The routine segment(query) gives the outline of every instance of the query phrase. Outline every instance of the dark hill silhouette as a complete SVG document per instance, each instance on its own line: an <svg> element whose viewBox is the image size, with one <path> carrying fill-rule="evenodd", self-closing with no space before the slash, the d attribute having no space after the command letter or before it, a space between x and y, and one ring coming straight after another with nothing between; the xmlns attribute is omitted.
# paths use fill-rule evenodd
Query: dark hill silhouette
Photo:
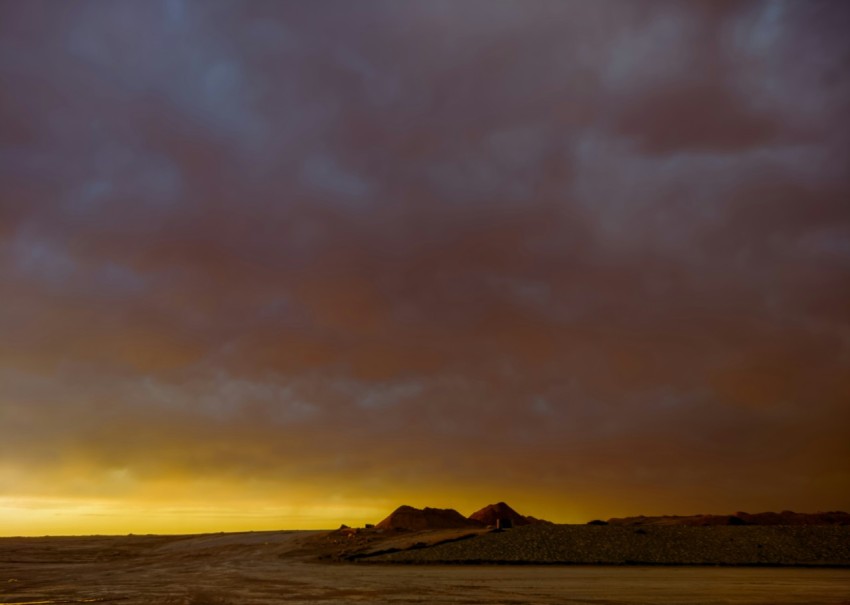
<svg viewBox="0 0 850 605"><path fill-rule="evenodd" d="M798 526L827 525L850 525L850 514L839 511L820 513L797 513L790 511L783 511L779 513L769 512L752 514L744 512L739 512L733 515L714 515L708 514L702 515L680 516L673 515L648 517L643 516L608 519L608 524L629 526L644 525L714 526L731 525L789 525Z"/></svg>
<svg viewBox="0 0 850 605"><path fill-rule="evenodd" d="M480 528L490 526L496 526L500 520L509 520L513 526L520 526L536 524L546 524L550 522L523 515L519 513L504 502L498 502L487 506L475 512L468 518L464 517L454 509L443 509L426 507L421 509L406 505L400 506L387 517L375 526L379 529L392 529L415 530L470 528Z"/></svg>
<svg viewBox="0 0 850 605"><path fill-rule="evenodd" d="M489 505L471 514L469 519L477 521L487 526L495 526L500 519L509 519L513 526L519 526L528 525L542 522L532 517L527 517L520 514L503 501L498 503Z"/></svg>
<svg viewBox="0 0 850 605"><path fill-rule="evenodd" d="M770 512L751 514L744 512L739 512L733 515L749 525L850 525L850 516L847 512L837 511L814 513L798 513L790 511L783 511L779 513Z"/></svg>
<svg viewBox="0 0 850 605"><path fill-rule="evenodd" d="M466 518L454 509L442 509L426 507L422 509L418 509L411 506L401 505L386 518L377 524L375 528L384 529L418 530L439 529L470 528L479 528L483 526L480 522Z"/></svg>

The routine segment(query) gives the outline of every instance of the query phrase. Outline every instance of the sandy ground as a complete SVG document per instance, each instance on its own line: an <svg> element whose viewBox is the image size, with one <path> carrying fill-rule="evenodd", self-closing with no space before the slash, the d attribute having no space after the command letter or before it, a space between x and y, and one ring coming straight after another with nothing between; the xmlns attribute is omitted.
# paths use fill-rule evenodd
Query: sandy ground
<svg viewBox="0 0 850 605"><path fill-rule="evenodd" d="M850 605L850 569L551 566L406 566L334 562L340 553L384 549L391 540L395 547L458 538L457 532L384 536L317 532L256 532L191 536L149 536L0 539L0 603L30 604L93 603L216 605L267 605L275 603L343 603L518 604L523 603L558 604L685 604L708 603L735 605L810 603Z"/></svg>

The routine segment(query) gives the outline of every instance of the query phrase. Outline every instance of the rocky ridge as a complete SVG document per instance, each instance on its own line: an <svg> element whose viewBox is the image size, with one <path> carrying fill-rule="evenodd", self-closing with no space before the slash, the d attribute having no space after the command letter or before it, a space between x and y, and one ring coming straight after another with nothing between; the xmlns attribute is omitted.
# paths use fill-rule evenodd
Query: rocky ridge
<svg viewBox="0 0 850 605"><path fill-rule="evenodd" d="M745 525L768 526L808 526L831 525L850 525L850 514L839 511L812 513L798 513L791 511L783 511L779 513L773 512L754 513L738 512L733 515L719 515L705 514L685 516L672 515L660 516L638 516L610 519L606 522L593 521L593 524L604 524L624 526L668 525L691 526L736 526Z"/></svg>
<svg viewBox="0 0 850 605"><path fill-rule="evenodd" d="M444 509L427 507L420 509L407 505L400 506L387 517L374 526L379 529L410 530L414 531L443 529L495 527L499 521L509 520L514 527L548 522L528 516L523 516L503 501L487 506L473 513L467 518L454 509Z"/></svg>
<svg viewBox="0 0 850 605"><path fill-rule="evenodd" d="M390 529L399 530L424 530L466 528L479 528L484 526L477 521L466 518L454 509L443 509L427 507L420 509L406 505L402 505L377 524L375 528L386 530Z"/></svg>

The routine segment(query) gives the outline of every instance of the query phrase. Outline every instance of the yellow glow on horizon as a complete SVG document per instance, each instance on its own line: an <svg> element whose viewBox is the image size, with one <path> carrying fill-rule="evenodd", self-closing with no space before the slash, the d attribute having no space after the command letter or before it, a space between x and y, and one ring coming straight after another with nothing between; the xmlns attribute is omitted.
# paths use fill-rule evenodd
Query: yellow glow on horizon
<svg viewBox="0 0 850 605"><path fill-rule="evenodd" d="M64 465L35 475L7 463L0 466L0 485L7 495L0 497L0 536L178 534L305 529L334 529L341 525L358 526L378 522L399 506L452 508L466 516L489 504L503 500L522 514L560 523L585 523L592 519L641 514L683 514L725 511L719 505L706 508L680 499L674 508L670 496L656 491L632 491L626 500L618 491L589 487L559 491L514 482L509 485L485 476L478 484L459 485L448 481L422 481L420 486L396 485L388 481L363 485L362 479L345 477L304 481L286 477L196 477L164 469L160 475L141 474L132 467L116 466L102 468L65 458Z"/></svg>
<svg viewBox="0 0 850 605"><path fill-rule="evenodd" d="M461 485L425 481L413 489L384 482L377 486L359 484L355 479L339 478L305 482L285 477L192 477L184 472L162 469L155 475L141 472L131 466L101 467L67 456L61 465L35 473L10 463L0 464L0 486L6 494L0 497L0 536L168 534L182 534L295 529L334 529L343 524L358 526L378 522L403 503L417 507L453 508L465 515L503 499L521 513L558 522L585 522L590 519L574 508L576 502L567 502L522 486Z"/></svg>
<svg viewBox="0 0 850 605"><path fill-rule="evenodd" d="M68 484L68 475L63 473L41 482L42 490L24 489L16 496L0 496L0 536L168 534L182 534L299 529L334 529L343 524L358 526L378 522L403 503L417 507L453 508L465 515L503 499L521 513L562 523L583 523L593 518L575 507L575 502L553 500L526 488L461 489L457 486L424 487L414 492L390 488L379 494L370 494L339 482L330 489L315 485L277 484L245 480L232 482L169 477L138 483L132 480L132 474L120 470L94 474L100 481L100 494L88 483Z"/></svg>
<svg viewBox="0 0 850 605"><path fill-rule="evenodd" d="M88 535L101 534L183 534L294 529L334 529L342 522L361 525L374 522L388 511L342 505L320 505L309 507L264 506L252 507L221 506L205 504L172 506L92 499L40 498L19 498L1 497L0 502L0 536Z"/></svg>
<svg viewBox="0 0 850 605"><path fill-rule="evenodd" d="M428 496L398 497L391 501L375 500L348 500L333 496L309 500L301 498L297 505L281 505L270 499L264 501L208 500L153 501L125 499L50 497L41 496L0 497L0 536L168 534L185 534L304 529L334 529L344 523L350 526L359 526L380 521L399 505L406 504L417 507L454 508L466 516L497 499L472 497L452 498L447 494L432 493ZM521 513L561 523L583 523L591 519L580 511L554 506L531 505L526 501L503 498Z"/></svg>

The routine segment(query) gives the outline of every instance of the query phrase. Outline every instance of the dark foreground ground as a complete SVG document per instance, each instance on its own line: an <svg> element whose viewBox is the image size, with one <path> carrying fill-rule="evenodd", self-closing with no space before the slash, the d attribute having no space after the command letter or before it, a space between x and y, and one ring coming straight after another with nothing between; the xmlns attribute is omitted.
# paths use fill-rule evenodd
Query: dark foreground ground
<svg viewBox="0 0 850 605"><path fill-rule="evenodd" d="M774 528L773 533L751 532L765 528L654 528L638 534L631 528L553 526L512 530L500 533L476 532L471 538L459 531L403 532L260 532L190 536L146 536L42 538L0 538L0 604L50 605L64 603L103 603L185 605L270 605L276 603L305 603L554 604L724 604L728 605L803 604L850 605L850 567L773 567L545 565L388 565L385 561L425 562L454 561L568 562L600 552L621 560L644 553L665 552L678 563L706 562L682 558L685 552L721 553L746 558L742 553L758 553L758 563L772 562L759 553L774 553L785 564L850 566L848 528L794 528ZM710 529L712 533L664 534L669 529Z"/></svg>
<svg viewBox="0 0 850 605"><path fill-rule="evenodd" d="M534 525L501 532L490 532L471 539L361 559L367 561L419 563L597 564L688 565L850 566L850 526L719 526L709 527L663 526L629 527L573 525Z"/></svg>

